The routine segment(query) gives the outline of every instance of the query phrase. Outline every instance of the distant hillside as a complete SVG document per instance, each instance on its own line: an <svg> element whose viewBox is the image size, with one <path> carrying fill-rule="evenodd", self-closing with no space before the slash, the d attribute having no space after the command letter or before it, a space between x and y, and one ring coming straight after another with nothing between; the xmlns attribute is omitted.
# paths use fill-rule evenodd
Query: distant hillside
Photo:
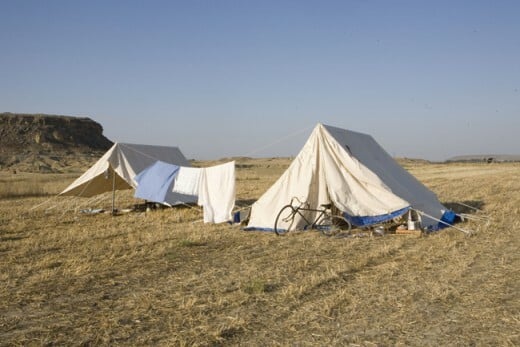
<svg viewBox="0 0 520 347"><path fill-rule="evenodd" d="M520 155L508 155L486 154L480 155L468 155L456 156L451 158L446 161L448 162L505 162L516 162L520 161Z"/></svg>
<svg viewBox="0 0 520 347"><path fill-rule="evenodd" d="M101 125L89 118L84 118L56 115L0 113L0 169L4 169L32 172L58 172L69 170L70 166L83 167L90 164L93 157L99 157L100 153L106 151L113 143L103 135L103 129Z"/></svg>

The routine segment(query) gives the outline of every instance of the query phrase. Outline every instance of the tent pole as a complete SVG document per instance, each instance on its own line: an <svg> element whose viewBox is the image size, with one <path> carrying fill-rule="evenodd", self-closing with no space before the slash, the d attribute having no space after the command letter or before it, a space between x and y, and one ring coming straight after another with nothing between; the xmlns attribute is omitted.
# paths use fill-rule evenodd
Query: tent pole
<svg viewBox="0 0 520 347"><path fill-rule="evenodd" d="M475 233L474 232L463 229L443 221L432 216L422 211L415 209L414 210L420 214L430 218L442 224L460 231L469 236L470 236Z"/></svg>
<svg viewBox="0 0 520 347"><path fill-rule="evenodd" d="M115 215L115 172L113 169L112 173L113 177L112 188L113 188L112 193L112 215Z"/></svg>
<svg viewBox="0 0 520 347"><path fill-rule="evenodd" d="M457 204L462 206L467 207L476 211L482 212L486 213L484 211L480 209L469 205L461 202L454 202Z"/></svg>

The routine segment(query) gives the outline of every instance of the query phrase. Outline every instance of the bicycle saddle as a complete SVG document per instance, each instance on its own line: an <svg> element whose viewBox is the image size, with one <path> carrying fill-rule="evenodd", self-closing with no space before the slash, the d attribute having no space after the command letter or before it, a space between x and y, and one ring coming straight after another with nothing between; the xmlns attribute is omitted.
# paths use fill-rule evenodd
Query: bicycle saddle
<svg viewBox="0 0 520 347"><path fill-rule="evenodd" d="M330 203L326 204L321 204L320 206L326 209L330 209L332 206L332 204Z"/></svg>

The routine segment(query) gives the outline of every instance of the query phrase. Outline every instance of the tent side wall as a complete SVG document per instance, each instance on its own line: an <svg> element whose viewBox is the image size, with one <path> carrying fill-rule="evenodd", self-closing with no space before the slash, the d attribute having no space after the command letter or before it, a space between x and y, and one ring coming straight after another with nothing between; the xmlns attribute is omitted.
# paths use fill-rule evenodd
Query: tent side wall
<svg viewBox="0 0 520 347"><path fill-rule="evenodd" d="M425 212L440 220L446 208L440 203L437 196L400 165L369 135L330 126L324 126L331 136L335 138L337 142L341 144L346 151L350 153L355 157L380 178L390 189L395 194L409 202L412 207ZM438 223L428 218L423 218L423 224L430 226L436 225Z"/></svg>
<svg viewBox="0 0 520 347"><path fill-rule="evenodd" d="M374 172L364 165L364 163L347 151L343 147L337 140L328 133L325 127L320 125L317 127L320 140L320 170L326 181L328 196L331 202L349 218L354 225L363 226L391 219L397 215L404 213L410 206L409 202L394 194Z"/></svg>

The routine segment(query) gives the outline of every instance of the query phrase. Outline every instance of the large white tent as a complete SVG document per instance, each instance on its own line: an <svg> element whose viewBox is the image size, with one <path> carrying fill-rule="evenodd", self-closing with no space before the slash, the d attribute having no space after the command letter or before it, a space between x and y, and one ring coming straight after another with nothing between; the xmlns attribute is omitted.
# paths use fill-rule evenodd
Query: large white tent
<svg viewBox="0 0 520 347"><path fill-rule="evenodd" d="M87 197L91 197L106 192L125 189L134 189L138 186L135 178L137 174L158 161L181 166L192 166L177 147L158 146L123 143L115 143L99 160L82 175L61 192L59 195ZM182 202L196 202L197 198L192 196L181 194L169 194L167 202L171 204Z"/></svg>
<svg viewBox="0 0 520 347"><path fill-rule="evenodd" d="M252 206L248 229L273 230L277 213L295 197L308 203L310 208L319 209L320 205L332 203L353 225L365 226L389 220L405 213L411 208L421 211L433 218L423 215L422 225L435 230L439 227L437 219L441 219L446 209L439 201L434 193L428 189L402 167L369 135L330 126L318 124L301 150L284 174ZM294 229L301 227L303 222L297 220L290 227Z"/></svg>

